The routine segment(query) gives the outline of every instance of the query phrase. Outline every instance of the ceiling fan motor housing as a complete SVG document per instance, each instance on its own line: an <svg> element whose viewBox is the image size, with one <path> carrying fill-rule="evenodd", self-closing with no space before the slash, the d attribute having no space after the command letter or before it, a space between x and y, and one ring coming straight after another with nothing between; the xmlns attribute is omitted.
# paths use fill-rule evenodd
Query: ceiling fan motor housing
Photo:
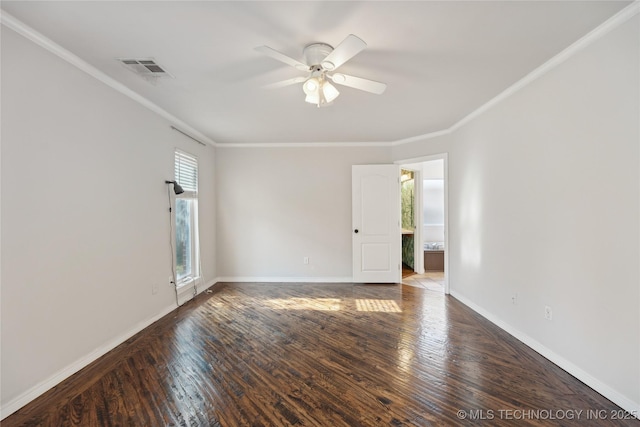
<svg viewBox="0 0 640 427"><path fill-rule="evenodd" d="M324 59L333 51L333 47L327 44L323 43L315 43L308 45L304 48L303 53L306 64L307 64L311 67L321 64Z"/></svg>

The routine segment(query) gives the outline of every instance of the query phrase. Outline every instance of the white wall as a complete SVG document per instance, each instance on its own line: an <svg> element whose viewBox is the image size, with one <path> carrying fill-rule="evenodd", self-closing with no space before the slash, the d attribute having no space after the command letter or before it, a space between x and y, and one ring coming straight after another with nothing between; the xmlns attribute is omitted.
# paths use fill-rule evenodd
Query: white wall
<svg viewBox="0 0 640 427"><path fill-rule="evenodd" d="M342 279L351 277L351 165L392 161L448 152L450 225L450 280L452 293L630 410L640 408L640 278L638 273L640 228L638 126L638 17L452 133L390 148L311 148L221 149L201 148L170 129L164 120L4 28L2 35L2 272L2 396L3 409L57 379L173 306L173 292L166 282L170 271L165 179L171 176L175 146L200 156L202 249L205 278ZM554 321L543 320L544 304L554 308ZM151 286L161 283L159 295L151 296ZM518 293L518 305L511 305L511 294ZM596 230L608 229L605 240Z"/></svg>
<svg viewBox="0 0 640 427"><path fill-rule="evenodd" d="M199 155L201 192L200 206L202 266L206 283L216 278L215 261L214 148L200 146L171 129L165 120L6 28L2 26L2 155L1 326L2 416L22 405L175 306L174 291L168 280L170 273L169 224L166 179L172 179L174 147ZM152 295L153 284L159 285L159 293Z"/></svg>
<svg viewBox="0 0 640 427"><path fill-rule="evenodd" d="M445 152L449 153L450 292L626 409L640 411L640 302L639 249L640 218L639 131L640 21L636 16L482 114L441 137L394 148L394 160ZM553 309L553 321L544 320L545 304ZM510 301L513 294L518 294L516 306Z"/></svg>
<svg viewBox="0 0 640 427"><path fill-rule="evenodd" d="M440 180L444 179L444 161L445 160L441 159L436 160L426 161L422 163L422 171L423 173L422 178L425 180Z"/></svg>
<svg viewBox="0 0 640 427"><path fill-rule="evenodd" d="M390 148L364 147L313 147L306 148L217 148L216 168L218 219L218 270L222 280L294 280L299 277L308 280L352 280L351 197L351 165L356 164L390 163ZM302 264L305 256L309 257L309 265Z"/></svg>
<svg viewBox="0 0 640 427"><path fill-rule="evenodd" d="M431 137L426 135L423 139L418 138L413 142L396 145L392 146L392 160L395 161L411 159L416 159L428 156L446 153L450 150L451 140L451 133L445 133L440 135Z"/></svg>

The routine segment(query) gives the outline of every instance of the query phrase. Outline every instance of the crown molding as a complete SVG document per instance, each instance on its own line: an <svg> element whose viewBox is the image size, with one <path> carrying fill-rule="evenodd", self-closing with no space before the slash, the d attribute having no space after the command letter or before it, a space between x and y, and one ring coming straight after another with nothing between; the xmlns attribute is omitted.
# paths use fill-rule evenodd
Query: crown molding
<svg viewBox="0 0 640 427"><path fill-rule="evenodd" d="M636 0L602 23L597 27L532 71L524 77L484 104L455 123L447 129L391 142L392 147L419 141L423 141L452 133L528 85L567 60L583 49L590 45L627 21L636 15L640 12L640 0Z"/></svg>
<svg viewBox="0 0 640 427"><path fill-rule="evenodd" d="M189 125L141 95L114 79L45 36L22 22L5 11L0 9L0 23L57 56L103 83L157 114L171 123L183 129L199 139L213 146L217 145L214 141Z"/></svg>
<svg viewBox="0 0 640 427"><path fill-rule="evenodd" d="M222 143L218 142L216 145L217 148L304 148L333 147L390 147L392 143L388 142L302 142L280 143Z"/></svg>
<svg viewBox="0 0 640 427"><path fill-rule="evenodd" d="M538 67L521 79L487 102L457 122L446 131L453 132L463 126L509 97L561 64L597 40L601 38L633 17L640 11L640 0L636 0L608 19L591 31Z"/></svg>
<svg viewBox="0 0 640 427"><path fill-rule="evenodd" d="M438 137L450 134L452 132L450 128L443 130L432 132L403 139L390 142L390 146L397 146L419 141L422 141Z"/></svg>
<svg viewBox="0 0 640 427"><path fill-rule="evenodd" d="M107 85L135 101L198 138L215 147L222 148L293 148L334 147L394 147L420 141L424 141L452 133L539 78L565 61L580 51L630 19L640 12L640 0L635 1L605 21L597 27L487 102L459 120L450 127L445 129L394 141L382 142L303 142L281 143L217 143L205 135L131 89L107 75L72 53L4 11L0 9L0 22L4 25L18 33Z"/></svg>

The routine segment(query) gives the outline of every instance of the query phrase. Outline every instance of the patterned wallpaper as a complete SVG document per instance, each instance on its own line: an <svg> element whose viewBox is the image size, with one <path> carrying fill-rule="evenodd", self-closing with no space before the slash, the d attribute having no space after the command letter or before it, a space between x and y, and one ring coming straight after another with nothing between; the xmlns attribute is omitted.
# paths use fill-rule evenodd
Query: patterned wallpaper
<svg viewBox="0 0 640 427"><path fill-rule="evenodd" d="M413 172L402 170L403 177L410 176L410 178L401 182L401 211L402 229L415 230L414 202L415 196L415 181L413 178ZM404 264L411 268L414 268L414 235L402 235L402 260Z"/></svg>

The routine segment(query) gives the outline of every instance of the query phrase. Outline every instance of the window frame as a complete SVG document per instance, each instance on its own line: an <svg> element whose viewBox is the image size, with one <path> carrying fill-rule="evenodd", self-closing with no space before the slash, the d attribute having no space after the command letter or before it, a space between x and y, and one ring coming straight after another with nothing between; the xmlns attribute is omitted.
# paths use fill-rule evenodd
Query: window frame
<svg viewBox="0 0 640 427"><path fill-rule="evenodd" d="M175 231L173 238L176 243L174 247L175 252L174 256L175 262L174 268L176 272L176 284L177 288L182 288L192 283L196 284L201 275L200 266L199 235L198 204L198 186L199 174L197 156L183 151L176 148L174 155L174 174L176 182L183 187L185 191L181 194L176 195L176 214L173 219ZM177 239L178 227L177 208L178 200L185 200L189 201L191 214L189 220L191 239L190 251L191 255L191 274L179 279L177 271L178 267L178 259L177 252L178 248ZM181 173L182 159L190 166L195 166L195 188L190 176L186 183L181 177Z"/></svg>

